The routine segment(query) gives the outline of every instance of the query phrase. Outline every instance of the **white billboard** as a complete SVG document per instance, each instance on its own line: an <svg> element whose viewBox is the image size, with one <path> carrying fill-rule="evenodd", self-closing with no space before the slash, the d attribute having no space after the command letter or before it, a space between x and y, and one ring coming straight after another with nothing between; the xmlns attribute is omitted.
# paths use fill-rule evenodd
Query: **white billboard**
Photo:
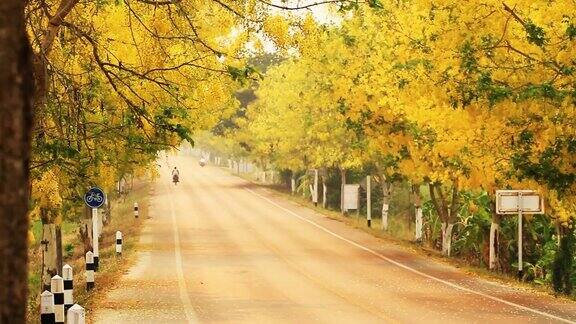
<svg viewBox="0 0 576 324"><path fill-rule="evenodd" d="M361 187L357 184L345 184L344 187L344 210L356 210L360 207L358 207L359 193L359 187Z"/></svg>
<svg viewBox="0 0 576 324"><path fill-rule="evenodd" d="M544 203L542 198L538 192L531 190L496 190L496 214L517 214L520 210L524 214L544 214Z"/></svg>

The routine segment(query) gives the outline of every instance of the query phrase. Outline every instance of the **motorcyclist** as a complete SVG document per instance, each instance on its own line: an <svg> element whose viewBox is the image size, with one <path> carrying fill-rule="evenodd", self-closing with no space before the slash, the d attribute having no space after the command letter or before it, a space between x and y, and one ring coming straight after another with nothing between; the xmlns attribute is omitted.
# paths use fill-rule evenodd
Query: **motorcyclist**
<svg viewBox="0 0 576 324"><path fill-rule="evenodd" d="M172 175L174 184L177 184L179 181L179 169L178 171L177 167L173 167L175 168L172 171Z"/></svg>

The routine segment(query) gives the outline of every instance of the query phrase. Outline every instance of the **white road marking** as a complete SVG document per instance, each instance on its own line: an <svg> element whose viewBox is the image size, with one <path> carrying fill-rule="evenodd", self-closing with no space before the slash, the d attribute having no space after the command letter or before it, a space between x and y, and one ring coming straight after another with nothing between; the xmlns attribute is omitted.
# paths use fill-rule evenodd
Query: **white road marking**
<svg viewBox="0 0 576 324"><path fill-rule="evenodd" d="M172 190L168 184L169 194L170 209L174 235L175 255L176 270L177 274L179 290L180 299L182 303L184 308L184 312L188 323L197 323L199 322L195 314L195 312L188 294L182 266L182 260L179 236L177 222L175 212L174 204L172 194Z"/></svg>
<svg viewBox="0 0 576 324"><path fill-rule="evenodd" d="M545 312L525 306L496 297L482 292L473 290L425 273L387 257L367 247L345 238L338 234L333 232L319 224L288 209L282 206L270 199L248 188L244 188L244 189L288 213L308 223L333 236L371 254L392 264L406 270L427 278L441 283L456 289L480 296L495 301L530 312L556 320L567 323L576 323L576 322Z"/></svg>

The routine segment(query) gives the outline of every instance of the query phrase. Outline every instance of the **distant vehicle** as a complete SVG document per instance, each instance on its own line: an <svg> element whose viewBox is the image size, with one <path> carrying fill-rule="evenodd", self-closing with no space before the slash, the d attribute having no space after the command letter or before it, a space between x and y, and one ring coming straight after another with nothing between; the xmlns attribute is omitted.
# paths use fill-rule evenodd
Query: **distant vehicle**
<svg viewBox="0 0 576 324"><path fill-rule="evenodd" d="M172 172L173 183L176 185L179 181L179 171L175 166Z"/></svg>
<svg viewBox="0 0 576 324"><path fill-rule="evenodd" d="M199 165L202 167L204 167L206 164L206 160L202 157L199 161Z"/></svg>

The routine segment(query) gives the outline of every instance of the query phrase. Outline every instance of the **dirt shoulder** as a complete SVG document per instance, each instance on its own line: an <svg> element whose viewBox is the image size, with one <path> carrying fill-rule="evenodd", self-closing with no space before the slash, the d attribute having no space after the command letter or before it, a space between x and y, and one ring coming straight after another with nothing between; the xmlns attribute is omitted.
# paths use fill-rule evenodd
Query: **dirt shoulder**
<svg viewBox="0 0 576 324"><path fill-rule="evenodd" d="M74 275L74 302L79 304L86 309L87 322L91 322L92 315L98 301L105 293L116 285L121 275L127 271L134 262L135 248L143 224L147 217L152 184L149 180L135 181L132 190L124 197L112 202L112 216L109 223L104 226L99 247L100 257L99 270L95 275L95 288L89 292L86 291L84 250L75 229L68 235L63 236L63 247L70 249L70 253L64 257L63 263L72 266ZM38 247L33 247L30 252L29 275L29 282L28 323L39 323L39 305L41 254ZM123 252L121 257L116 257L115 248L116 241L115 237L116 231L121 231L123 235ZM135 201L139 203L139 218L134 218L133 207Z"/></svg>

